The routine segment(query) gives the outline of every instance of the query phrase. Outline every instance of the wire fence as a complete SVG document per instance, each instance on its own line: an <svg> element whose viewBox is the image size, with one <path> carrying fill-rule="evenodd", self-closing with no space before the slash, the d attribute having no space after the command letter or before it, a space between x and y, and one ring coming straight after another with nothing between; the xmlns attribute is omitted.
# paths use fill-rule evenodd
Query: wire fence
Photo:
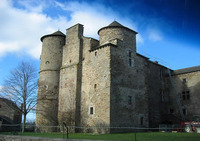
<svg viewBox="0 0 200 141"><path fill-rule="evenodd" d="M12 125L10 124L2 124L0 127L0 136L1 134L8 135L29 136L42 137L57 138L72 139L80 139L85 140L83 139L92 140L106 140L127 141L189 141L187 140L194 141L199 141L200 139L200 134L198 133L186 133L185 134L184 129L179 128L178 129L176 125L160 125L159 128L148 128L126 127L82 127L68 126L65 124L58 126L46 126L26 125L25 128L25 132L23 133L21 132L22 126L19 124Z"/></svg>

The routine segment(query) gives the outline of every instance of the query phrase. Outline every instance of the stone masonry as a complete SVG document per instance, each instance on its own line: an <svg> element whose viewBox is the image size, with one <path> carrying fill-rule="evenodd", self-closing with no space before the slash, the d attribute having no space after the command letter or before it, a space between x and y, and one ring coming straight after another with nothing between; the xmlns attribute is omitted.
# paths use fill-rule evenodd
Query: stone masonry
<svg viewBox="0 0 200 141"><path fill-rule="evenodd" d="M163 123L176 123L181 121L182 117L179 111L182 110L186 119L190 120L193 115L200 114L199 110L200 106L197 100L200 96L200 66L174 71L155 62L150 61L147 57L141 55L136 52L136 36L137 32L122 25L115 21L109 25L98 30L99 37L99 41L95 39L83 36L83 25L79 24L73 26L67 29L66 35L58 31L52 34L46 35L41 38L42 43L43 41L42 49L40 71L36 119L36 123L40 132L53 132L59 130L56 128L49 128L41 126L58 126L65 122L68 126L85 127L83 130L73 130L73 132L98 132L102 133L117 132L123 132L123 130L117 130L109 127L157 127ZM179 94L182 106L177 106L175 93ZM92 127L98 126L105 127L100 131ZM172 89L175 87L177 90Z"/></svg>

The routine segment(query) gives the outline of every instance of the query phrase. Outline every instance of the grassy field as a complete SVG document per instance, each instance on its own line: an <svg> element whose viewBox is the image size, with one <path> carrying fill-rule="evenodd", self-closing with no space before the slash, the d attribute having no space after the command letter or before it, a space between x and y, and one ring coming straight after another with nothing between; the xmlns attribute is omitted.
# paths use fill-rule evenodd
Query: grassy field
<svg viewBox="0 0 200 141"><path fill-rule="evenodd" d="M146 133L136 133L136 140L139 141L200 141L200 134L194 133L170 133L152 132L148 132ZM69 134L69 138L74 139L82 139L101 140L112 140L129 141L135 141L135 133L126 133L108 134L94 135L92 134L77 133L73 134ZM64 136L60 133L39 133L27 132L22 135L24 136L31 136L46 137L57 138L61 138ZM13 133L5 132L7 133L0 132L0 134L9 134L11 135ZM67 138L67 136L65 133L65 138ZM21 133L18 133L18 135L21 135Z"/></svg>

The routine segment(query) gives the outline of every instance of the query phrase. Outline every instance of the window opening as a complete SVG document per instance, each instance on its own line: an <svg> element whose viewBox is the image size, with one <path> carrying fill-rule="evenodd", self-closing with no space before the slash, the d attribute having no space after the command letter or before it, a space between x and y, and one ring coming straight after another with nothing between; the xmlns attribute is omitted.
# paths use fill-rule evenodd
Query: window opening
<svg viewBox="0 0 200 141"><path fill-rule="evenodd" d="M97 56L97 52L95 52L95 56Z"/></svg>
<svg viewBox="0 0 200 141"><path fill-rule="evenodd" d="M97 86L97 84L94 84L94 88L98 87Z"/></svg>
<svg viewBox="0 0 200 141"><path fill-rule="evenodd" d="M182 91L182 100L189 100L190 98L190 91Z"/></svg>
<svg viewBox="0 0 200 141"><path fill-rule="evenodd" d="M133 67L134 65L134 61L132 51L129 50L128 53L128 65L129 67Z"/></svg>
<svg viewBox="0 0 200 141"><path fill-rule="evenodd" d="M132 61L129 57L129 66L131 66L132 65Z"/></svg>
<svg viewBox="0 0 200 141"><path fill-rule="evenodd" d="M186 115L186 109L183 109L183 115Z"/></svg>
<svg viewBox="0 0 200 141"><path fill-rule="evenodd" d="M173 114L174 113L174 109L170 109L170 114Z"/></svg>
<svg viewBox="0 0 200 141"><path fill-rule="evenodd" d="M187 82L186 78L183 78L183 83L186 83Z"/></svg>
<svg viewBox="0 0 200 141"><path fill-rule="evenodd" d="M45 64L49 64L49 61L46 61Z"/></svg>
<svg viewBox="0 0 200 141"><path fill-rule="evenodd" d="M128 96L128 104L131 105L132 103L132 96Z"/></svg>
<svg viewBox="0 0 200 141"><path fill-rule="evenodd" d="M143 125L144 123L144 117L141 117L140 120L140 124Z"/></svg>
<svg viewBox="0 0 200 141"><path fill-rule="evenodd" d="M129 57L132 57L132 54L130 50L129 51Z"/></svg>
<svg viewBox="0 0 200 141"><path fill-rule="evenodd" d="M92 116L94 111L93 107L90 107L90 113Z"/></svg>

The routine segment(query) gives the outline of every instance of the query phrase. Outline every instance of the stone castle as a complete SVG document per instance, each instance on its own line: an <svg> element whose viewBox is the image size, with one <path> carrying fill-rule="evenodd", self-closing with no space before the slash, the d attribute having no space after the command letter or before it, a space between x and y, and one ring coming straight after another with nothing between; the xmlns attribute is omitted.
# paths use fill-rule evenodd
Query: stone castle
<svg viewBox="0 0 200 141"><path fill-rule="evenodd" d="M36 124L41 132L53 132L56 128L45 128L41 126L56 126L61 125L64 121L68 126L85 127L95 127L99 126L108 127L157 127L161 124L178 123L183 120L191 120L193 115L200 115L200 66L177 70L172 70L155 62L151 61L146 57L136 52L136 36L137 32L122 25L115 21L109 25L98 30L99 40L83 36L83 25L77 24L67 29L66 35L59 31L52 34L46 35L41 38L42 43L42 51L41 58L38 94L36 118ZM114 132L111 128L105 132Z"/></svg>

